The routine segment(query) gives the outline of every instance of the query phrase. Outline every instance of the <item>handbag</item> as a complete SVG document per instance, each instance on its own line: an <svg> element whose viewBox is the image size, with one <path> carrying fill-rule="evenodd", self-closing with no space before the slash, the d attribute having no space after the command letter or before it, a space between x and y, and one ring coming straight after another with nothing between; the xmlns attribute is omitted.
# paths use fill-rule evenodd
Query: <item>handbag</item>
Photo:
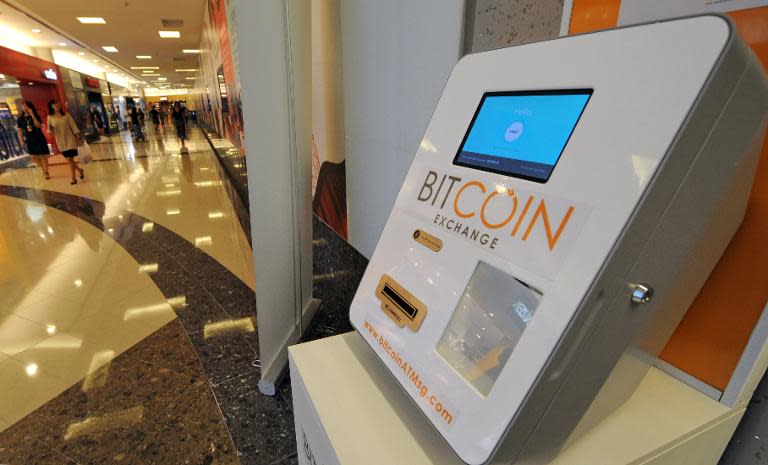
<svg viewBox="0 0 768 465"><path fill-rule="evenodd" d="M78 157L80 162L84 164L92 163L94 161L93 159L92 152L89 145L84 141L83 145L79 146L77 150L78 150Z"/></svg>

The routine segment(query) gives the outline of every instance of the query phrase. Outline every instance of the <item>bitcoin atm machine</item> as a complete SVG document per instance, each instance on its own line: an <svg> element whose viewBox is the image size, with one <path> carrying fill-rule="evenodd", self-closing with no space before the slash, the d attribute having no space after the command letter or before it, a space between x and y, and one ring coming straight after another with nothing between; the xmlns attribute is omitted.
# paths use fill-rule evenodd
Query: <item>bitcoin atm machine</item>
<svg viewBox="0 0 768 465"><path fill-rule="evenodd" d="M564 38L465 56L453 69L351 306L350 320L403 389L460 459L469 464L546 463L571 437L626 401L652 364L715 265L743 218L765 129L768 94L762 68L725 17L705 15Z"/></svg>

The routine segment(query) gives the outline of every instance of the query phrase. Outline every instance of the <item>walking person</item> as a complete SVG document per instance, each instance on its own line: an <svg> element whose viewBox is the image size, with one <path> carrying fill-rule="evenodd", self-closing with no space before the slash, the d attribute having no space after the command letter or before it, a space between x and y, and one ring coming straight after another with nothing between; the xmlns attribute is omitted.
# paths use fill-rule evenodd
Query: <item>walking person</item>
<svg viewBox="0 0 768 465"><path fill-rule="evenodd" d="M142 128L140 114L138 109L134 106L130 106L130 117L132 128L132 135L134 139L138 141L142 141L146 140L144 136Z"/></svg>
<svg viewBox="0 0 768 465"><path fill-rule="evenodd" d="M187 137L186 134L186 120L185 115L186 109L182 107L179 101L175 101L172 108L172 112L171 116L176 130L177 136L180 140L181 144L181 153L189 153L188 149L186 148L185 141Z"/></svg>
<svg viewBox="0 0 768 465"><path fill-rule="evenodd" d="M103 120L101 114L94 104L91 108L91 119L92 123L97 130L100 136L104 136L105 132Z"/></svg>
<svg viewBox="0 0 768 465"><path fill-rule="evenodd" d="M74 121L70 115L64 112L60 102L54 100L50 100L48 105L49 115L47 124L49 133L55 140L59 150L66 159L70 168L72 178L71 185L77 184L76 172L79 172L80 179L83 180L85 176L83 169L79 167L74 159L78 154L78 146L84 143L82 134Z"/></svg>
<svg viewBox="0 0 768 465"><path fill-rule="evenodd" d="M153 105L150 111L150 116L152 120L154 127L155 132L159 131L160 125L160 112L157 107Z"/></svg>
<svg viewBox="0 0 768 465"><path fill-rule="evenodd" d="M22 111L17 121L17 126L20 142L24 144L33 161L36 163L43 173L45 179L50 179L48 167L48 159L50 153L46 139L42 129L42 125L40 117L34 105L31 101L26 101L22 103Z"/></svg>

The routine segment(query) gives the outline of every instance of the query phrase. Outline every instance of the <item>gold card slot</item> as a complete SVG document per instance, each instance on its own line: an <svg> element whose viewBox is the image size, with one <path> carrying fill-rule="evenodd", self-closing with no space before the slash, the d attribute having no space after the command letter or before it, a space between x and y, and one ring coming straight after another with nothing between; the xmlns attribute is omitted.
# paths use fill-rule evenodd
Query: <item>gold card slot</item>
<svg viewBox="0 0 768 465"><path fill-rule="evenodd" d="M432 235L421 229L418 229L413 232L413 237L415 241L435 252L439 252L442 248L442 240Z"/></svg>
<svg viewBox="0 0 768 465"><path fill-rule="evenodd" d="M380 301L382 310L400 327L407 326L414 332L418 331L425 316L427 311L426 306L412 294L388 275L384 273L377 287L376 294Z"/></svg>

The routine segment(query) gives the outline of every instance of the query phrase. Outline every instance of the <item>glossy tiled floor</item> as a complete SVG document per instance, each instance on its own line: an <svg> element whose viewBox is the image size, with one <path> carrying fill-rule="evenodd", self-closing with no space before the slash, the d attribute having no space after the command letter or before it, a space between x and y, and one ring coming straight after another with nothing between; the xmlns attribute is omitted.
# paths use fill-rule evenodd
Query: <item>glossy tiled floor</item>
<svg viewBox="0 0 768 465"><path fill-rule="evenodd" d="M84 166L87 180L72 187L60 156L52 158L51 180L43 180L40 171L18 164L0 173L0 464L93 463L260 463L290 464L296 461L289 402L282 396L267 398L258 394L256 384L259 375L254 286L249 244L230 200L216 157L200 131L192 130L189 154L181 155L173 136L150 133L148 142L134 144L125 133L91 145L96 162Z"/></svg>
<svg viewBox="0 0 768 465"><path fill-rule="evenodd" d="M173 319L175 313L138 263L112 239L91 225L58 210L29 201L0 197L0 269L5 270L0 277L0 403L0 418L9 426Z"/></svg>
<svg viewBox="0 0 768 465"><path fill-rule="evenodd" d="M87 182L71 186L67 168L61 155L52 159L51 180L44 180L37 169L14 170L0 174L0 184L42 189L71 194L104 202L106 220L124 210L133 212L164 226L197 246L226 267L253 289L254 280L251 257L240 252L250 247L225 189L209 144L200 131L192 130L187 145L191 153L181 157L177 140L170 135L149 135L147 142L133 143L126 132L103 139L98 143L90 144L96 163L84 166L87 174Z"/></svg>

